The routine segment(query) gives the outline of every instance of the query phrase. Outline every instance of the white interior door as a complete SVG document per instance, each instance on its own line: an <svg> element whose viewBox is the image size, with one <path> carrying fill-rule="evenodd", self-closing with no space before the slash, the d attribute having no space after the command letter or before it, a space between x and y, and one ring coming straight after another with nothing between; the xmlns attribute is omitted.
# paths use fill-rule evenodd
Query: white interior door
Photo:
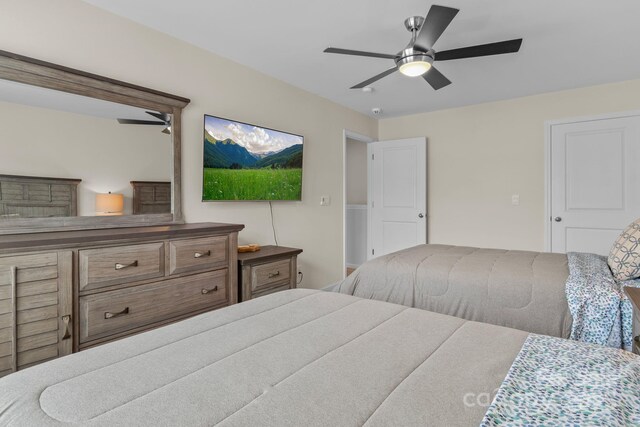
<svg viewBox="0 0 640 427"><path fill-rule="evenodd" d="M625 227L640 215L640 115L616 118L552 125L551 130L551 241L551 252L587 252L607 255L616 238Z"/></svg>
<svg viewBox="0 0 640 427"><path fill-rule="evenodd" d="M426 138L413 138L411 139L375 142L368 144L369 172L369 221L368 258L375 257L417 245L426 243L427 239L426 183L427 169Z"/></svg>

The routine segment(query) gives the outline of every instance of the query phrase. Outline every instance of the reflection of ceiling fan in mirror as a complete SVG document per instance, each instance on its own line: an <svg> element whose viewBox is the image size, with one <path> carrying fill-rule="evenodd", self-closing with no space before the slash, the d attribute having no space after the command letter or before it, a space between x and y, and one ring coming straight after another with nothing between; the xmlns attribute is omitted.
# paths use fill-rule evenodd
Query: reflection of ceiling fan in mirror
<svg viewBox="0 0 640 427"><path fill-rule="evenodd" d="M119 118L117 119L118 123L122 124L145 125L157 125L166 127L162 131L162 133L171 134L171 120L169 115L165 113L161 113L146 111L146 113L156 118L161 121L144 120L130 119L123 119Z"/></svg>
<svg viewBox="0 0 640 427"><path fill-rule="evenodd" d="M410 43L401 51L396 54L377 53L329 47L323 51L329 53L350 55L389 59L395 61L395 66L350 88L352 89L361 89L397 71L411 77L422 76L436 91L452 83L431 64L436 61L445 61L518 52L523 39L516 39L442 51L434 51L433 46L460 10L444 6L432 5L425 18L418 15L405 19L405 27L412 35Z"/></svg>

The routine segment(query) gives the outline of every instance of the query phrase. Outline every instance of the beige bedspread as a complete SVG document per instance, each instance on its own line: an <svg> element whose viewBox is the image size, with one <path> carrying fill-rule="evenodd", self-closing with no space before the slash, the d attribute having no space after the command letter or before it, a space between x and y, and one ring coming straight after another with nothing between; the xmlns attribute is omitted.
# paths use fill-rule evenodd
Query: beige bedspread
<svg viewBox="0 0 640 427"><path fill-rule="evenodd" d="M565 294L565 284L569 274L566 255L561 254L474 248L443 245L421 245L371 260L364 264L342 282L333 287L333 291L365 298L390 302L450 315L466 319L514 328L530 332L566 338L570 335L571 317Z"/></svg>
<svg viewBox="0 0 640 427"><path fill-rule="evenodd" d="M152 331L39 365L0 379L0 425L30 426L74 424L96 426L209 426L213 425L236 426L266 425L273 426L478 426L488 404L507 373L527 336L524 332L381 302L356 298L340 294L299 289L281 292L209 313Z"/></svg>

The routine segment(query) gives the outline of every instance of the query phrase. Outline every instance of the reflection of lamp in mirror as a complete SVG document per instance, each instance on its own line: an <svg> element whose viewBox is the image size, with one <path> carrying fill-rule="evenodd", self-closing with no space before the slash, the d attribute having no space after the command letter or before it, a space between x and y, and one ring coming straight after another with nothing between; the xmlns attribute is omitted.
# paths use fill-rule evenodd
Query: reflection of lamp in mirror
<svg viewBox="0 0 640 427"><path fill-rule="evenodd" d="M123 214L124 203L124 199L122 194L113 194L110 192L105 194L104 193L96 195L96 214L102 216L114 216Z"/></svg>

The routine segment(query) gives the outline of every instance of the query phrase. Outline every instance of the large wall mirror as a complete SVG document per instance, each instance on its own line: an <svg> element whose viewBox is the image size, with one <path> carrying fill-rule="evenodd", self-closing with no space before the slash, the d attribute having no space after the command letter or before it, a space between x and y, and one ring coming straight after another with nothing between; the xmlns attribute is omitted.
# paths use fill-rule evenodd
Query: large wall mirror
<svg viewBox="0 0 640 427"><path fill-rule="evenodd" d="M0 234L9 234L26 232L178 223L182 221L180 197L180 114L190 100L83 72L0 51L0 136L2 151L0 158Z"/></svg>

